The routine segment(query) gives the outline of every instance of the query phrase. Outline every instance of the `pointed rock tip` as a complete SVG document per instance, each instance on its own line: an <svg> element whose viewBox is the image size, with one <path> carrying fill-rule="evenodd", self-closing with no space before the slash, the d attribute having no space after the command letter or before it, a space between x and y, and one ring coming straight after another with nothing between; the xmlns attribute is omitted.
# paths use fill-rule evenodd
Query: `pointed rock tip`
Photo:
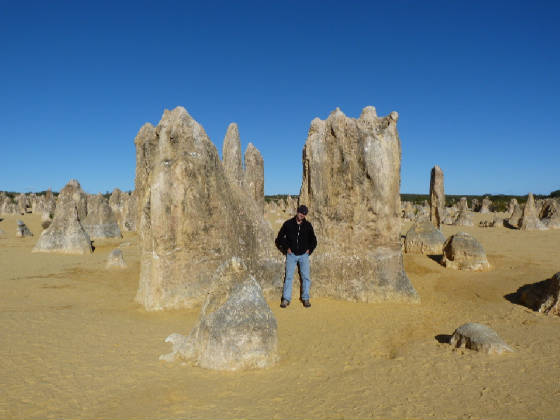
<svg viewBox="0 0 560 420"><path fill-rule="evenodd" d="M397 120L398 122L399 115L397 111L392 111L390 114L390 118L396 122Z"/></svg>
<svg viewBox="0 0 560 420"><path fill-rule="evenodd" d="M77 179L71 179L67 184L67 186L73 186L71 187L81 188L81 186Z"/></svg>
<svg viewBox="0 0 560 420"><path fill-rule="evenodd" d="M361 121L362 120L372 120L377 118L376 108L373 106L368 106L364 107L360 116Z"/></svg>
<svg viewBox="0 0 560 420"><path fill-rule="evenodd" d="M345 117L345 115L341 110L339 107L335 107L337 108L328 116L342 117L340 116Z"/></svg>

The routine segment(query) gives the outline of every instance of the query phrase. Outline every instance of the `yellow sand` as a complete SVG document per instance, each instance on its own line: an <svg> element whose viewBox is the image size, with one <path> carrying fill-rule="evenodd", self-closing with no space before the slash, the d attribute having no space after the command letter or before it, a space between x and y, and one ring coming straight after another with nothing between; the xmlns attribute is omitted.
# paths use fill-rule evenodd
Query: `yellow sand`
<svg viewBox="0 0 560 420"><path fill-rule="evenodd" d="M95 241L95 254L85 257L30 253L41 231L38 216L5 217L0 226L7 233L0 238L0 418L149 418L444 418L551 419L560 417L560 318L542 315L504 299L521 285L546 279L560 269L560 231L522 232L499 228L442 228L446 236L461 230L474 234L484 246L494 270L482 273L451 271L426 256L405 256L406 272L423 300L420 304L361 304L316 298L311 309L304 309L295 298L287 310L278 308L279 298L269 302L278 322L280 363L268 370L226 373L205 370L176 362L171 364L157 360L172 347L163 341L171 332L188 333L197 319L199 309L149 314L133 302L140 268L136 234L126 234L122 240ZM493 328L517 352L500 356L488 356L468 350L453 350L435 337L450 334L464 322L481 322ZM108 271L104 269L107 254L120 244L129 269ZM31 238L15 238L17 218L22 218L36 235Z"/></svg>

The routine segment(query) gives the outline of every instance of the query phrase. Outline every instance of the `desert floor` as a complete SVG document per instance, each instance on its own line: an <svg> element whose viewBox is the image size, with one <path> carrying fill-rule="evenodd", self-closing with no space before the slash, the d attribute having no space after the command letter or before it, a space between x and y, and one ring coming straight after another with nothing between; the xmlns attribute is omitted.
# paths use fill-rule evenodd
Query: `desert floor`
<svg viewBox="0 0 560 420"><path fill-rule="evenodd" d="M505 296L525 284L543 280L560 271L560 231L523 232L500 228L462 228L446 226L441 230L447 236L461 230L474 234L484 246L494 270L481 273L451 271L427 256L405 255L406 272L422 298L419 304L363 304L315 298L311 309L304 309L295 299L289 309L279 309L279 296L269 302L278 322L280 363L270 369L232 373L210 371L184 364L158 361L158 356L172 349L164 340L171 332L188 333L198 317L199 309L149 314L134 302L139 274L139 254L136 234L126 234L122 240L95 241L95 254L83 257L30 253L41 231L39 217L33 215L5 217L0 226L5 232L0 238L0 418L95 418L106 419L137 418L435 418L560 419L560 317L545 316L510 302ZM454 350L441 339L465 322L481 322L493 328L516 352L495 357L468 350ZM119 245L130 268L119 271L104 269L107 254ZM16 219L23 219L35 235L31 238L15 238ZM275 229L281 219L274 218ZM475 223L484 216L475 215Z"/></svg>

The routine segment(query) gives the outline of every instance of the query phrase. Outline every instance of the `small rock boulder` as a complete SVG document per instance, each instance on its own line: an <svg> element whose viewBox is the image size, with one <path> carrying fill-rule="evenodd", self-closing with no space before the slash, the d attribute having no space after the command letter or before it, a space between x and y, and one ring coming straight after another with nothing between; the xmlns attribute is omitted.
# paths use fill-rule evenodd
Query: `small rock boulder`
<svg viewBox="0 0 560 420"><path fill-rule="evenodd" d="M413 225L406 234L405 245L405 253L411 253L433 255L441 255L445 238L443 234L430 222L426 220L421 220Z"/></svg>
<svg viewBox="0 0 560 420"><path fill-rule="evenodd" d="M16 237L26 237L33 236L33 234L28 228L22 220L17 220Z"/></svg>
<svg viewBox="0 0 560 420"><path fill-rule="evenodd" d="M458 348L466 348L488 354L501 354L505 352L513 352L514 350L503 341L494 330L482 324L476 323L466 323L457 328L450 339L451 346Z"/></svg>
<svg viewBox="0 0 560 420"><path fill-rule="evenodd" d="M488 261L484 250L481 244L470 234L464 232L460 232L447 239L443 246L443 257L442 264L446 267L460 270L481 271L489 269L490 265Z"/></svg>
<svg viewBox="0 0 560 420"><path fill-rule="evenodd" d="M230 371L243 369L262 368L273 365L277 360L277 324L275 318L265 300L260 286L253 276L248 273L247 269L240 259L234 257L219 267L216 276L215 287L209 294L203 306L198 323L189 335L172 334L164 341L173 343L173 352L160 356L160 360L171 361L183 359L204 368Z"/></svg>
<svg viewBox="0 0 560 420"><path fill-rule="evenodd" d="M109 255L107 259L106 268L127 268L127 265L125 261L123 255L122 250L118 249L114 249Z"/></svg>
<svg viewBox="0 0 560 420"><path fill-rule="evenodd" d="M517 297L520 303L536 311L547 314L560 316L560 304L559 300L560 284L560 271L549 279L532 284L523 286L517 290Z"/></svg>

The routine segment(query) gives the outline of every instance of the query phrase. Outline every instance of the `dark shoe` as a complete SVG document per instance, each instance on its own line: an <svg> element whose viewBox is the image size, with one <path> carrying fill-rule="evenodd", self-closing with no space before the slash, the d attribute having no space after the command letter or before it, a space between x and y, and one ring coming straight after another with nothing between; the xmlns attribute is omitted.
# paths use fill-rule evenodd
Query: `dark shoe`
<svg viewBox="0 0 560 420"><path fill-rule="evenodd" d="M303 300L302 303L303 301L303 305L306 309L307 308L311 307L311 304L309 300Z"/></svg>
<svg viewBox="0 0 560 420"><path fill-rule="evenodd" d="M283 308L287 308L285 307L289 306L290 303L291 302L283 298L281 301L280 307Z"/></svg>

